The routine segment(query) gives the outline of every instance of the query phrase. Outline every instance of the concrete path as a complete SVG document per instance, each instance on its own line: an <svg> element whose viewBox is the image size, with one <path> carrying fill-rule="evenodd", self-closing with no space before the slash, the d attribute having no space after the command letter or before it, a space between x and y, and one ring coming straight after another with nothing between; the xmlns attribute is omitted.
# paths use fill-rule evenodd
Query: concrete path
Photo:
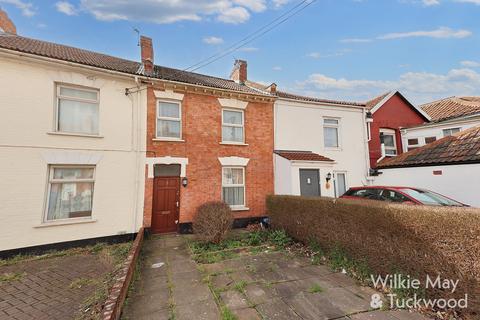
<svg viewBox="0 0 480 320"><path fill-rule="evenodd" d="M141 275L124 310L123 319L233 319L244 320L267 319L288 319L397 320L421 320L428 319L419 314L402 311L372 311L370 307L371 295L377 292L370 288L358 286L352 279L342 273L333 273L327 266L313 266L308 258L294 256L281 252L259 252L242 255L236 258L215 263L199 265L190 258L185 236L164 236L145 241L144 253L145 258Z"/></svg>

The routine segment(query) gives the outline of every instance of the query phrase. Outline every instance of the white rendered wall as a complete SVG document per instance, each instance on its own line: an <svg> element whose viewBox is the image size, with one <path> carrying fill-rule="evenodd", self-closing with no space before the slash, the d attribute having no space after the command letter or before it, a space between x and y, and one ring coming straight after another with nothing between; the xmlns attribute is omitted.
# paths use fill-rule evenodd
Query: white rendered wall
<svg viewBox="0 0 480 320"><path fill-rule="evenodd" d="M419 127L416 127L402 130L402 141L404 152L408 151L408 139L412 139L419 138L419 146L425 145L425 137L434 137L438 140L444 137L443 132L444 129L455 128L460 128L461 131L480 125L480 117L475 117L468 120L449 121L437 124L431 124Z"/></svg>
<svg viewBox="0 0 480 320"><path fill-rule="evenodd" d="M476 207L480 207L480 198L479 194L480 186L480 164L467 164L463 165L456 165L406 168L380 169L382 174L374 179L374 185L389 186L403 186L423 188L437 192L460 202ZM443 175L434 175L432 171L441 170Z"/></svg>
<svg viewBox="0 0 480 320"><path fill-rule="evenodd" d="M60 242L136 232L142 226L145 167L145 151L146 98L144 93L125 96L125 88L135 87L135 80L82 69L6 56L2 54L0 58L0 108L2 113L0 123L0 251L17 248ZM42 223L47 199L47 173L52 160L55 164L96 161L92 220L84 223L61 225L49 225ZM56 82L100 89L100 138L58 135L52 134L55 116L55 86Z"/></svg>
<svg viewBox="0 0 480 320"><path fill-rule="evenodd" d="M366 177L368 173L369 160L364 114L361 108L333 106L294 102L280 99L275 102L275 150L290 150L311 151L327 157L336 162L331 166L321 163L296 163L291 165L291 179L276 179L285 176L285 166L276 164L275 169L275 193L290 191L288 194L300 194L299 173L299 168L320 168L321 196L334 196L333 180L330 189L326 189L325 182L325 177L328 172L340 171L346 173L347 187L368 185ZM340 147L336 149L329 149L324 147L323 130L323 117L331 117L340 119L340 126L339 135Z"/></svg>

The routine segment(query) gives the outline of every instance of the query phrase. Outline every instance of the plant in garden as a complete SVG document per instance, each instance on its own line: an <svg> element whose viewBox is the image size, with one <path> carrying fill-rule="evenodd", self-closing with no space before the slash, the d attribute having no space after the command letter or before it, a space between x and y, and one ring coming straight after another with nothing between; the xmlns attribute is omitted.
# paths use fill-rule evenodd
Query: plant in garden
<svg viewBox="0 0 480 320"><path fill-rule="evenodd" d="M224 240L229 230L231 229L233 221L233 215L231 209L226 203L220 202L207 202L199 207L193 220L193 231L201 241L217 244Z"/></svg>
<svg viewBox="0 0 480 320"><path fill-rule="evenodd" d="M284 230L274 230L268 233L268 239L271 243L280 248L284 248L292 242L292 240L287 234Z"/></svg>
<svg viewBox="0 0 480 320"><path fill-rule="evenodd" d="M308 290L308 292L313 294L314 293L319 293L323 291L322 287L321 286L317 284L313 284Z"/></svg>

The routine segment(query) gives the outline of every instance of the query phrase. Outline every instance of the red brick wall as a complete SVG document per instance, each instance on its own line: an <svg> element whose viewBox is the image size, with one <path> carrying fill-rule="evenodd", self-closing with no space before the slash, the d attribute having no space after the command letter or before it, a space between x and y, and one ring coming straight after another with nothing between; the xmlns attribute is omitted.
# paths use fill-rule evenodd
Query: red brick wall
<svg viewBox="0 0 480 320"><path fill-rule="evenodd" d="M245 111L245 142L248 146L221 145L221 106L218 101L217 97L192 93L185 93L182 103L182 137L186 142L174 142L154 141L156 124L156 101L153 90L149 88L147 95L148 104L147 125L147 157L158 157L167 156L188 158L189 163L186 168L186 175L188 179L188 186L180 189L180 223L191 222L197 207L208 201L221 200L221 165L217 157L237 156L250 159L245 171L246 195L246 206L251 210L234 212L236 218L261 216L265 214L265 197L273 192L273 103L249 103ZM150 226L152 206L152 177L146 180L144 223L146 227Z"/></svg>
<svg viewBox="0 0 480 320"><path fill-rule="evenodd" d="M426 120L403 99L397 94L391 98L378 110L373 115L373 123L371 123L371 139L369 143L370 164L372 168L375 168L377 161L381 156L380 128L394 129L396 132L396 138L397 154L403 153L403 150L400 131L399 128L414 126L424 123Z"/></svg>

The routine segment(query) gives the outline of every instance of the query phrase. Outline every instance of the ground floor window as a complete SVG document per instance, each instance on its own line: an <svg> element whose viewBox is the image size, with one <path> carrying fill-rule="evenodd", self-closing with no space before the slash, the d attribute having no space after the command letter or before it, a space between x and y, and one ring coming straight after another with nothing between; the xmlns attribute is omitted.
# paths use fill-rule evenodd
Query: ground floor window
<svg viewBox="0 0 480 320"><path fill-rule="evenodd" d="M222 200L233 208L238 207L245 207L245 167L222 167Z"/></svg>
<svg viewBox="0 0 480 320"><path fill-rule="evenodd" d="M338 197L342 196L347 190L346 175L346 173L344 172L335 172L334 187L335 185L335 196Z"/></svg>
<svg viewBox="0 0 480 320"><path fill-rule="evenodd" d="M62 219L85 217L91 217L92 213L92 208L94 184L94 167L67 167L53 166L49 168L49 181L48 190L47 209L45 221L52 221Z"/></svg>

